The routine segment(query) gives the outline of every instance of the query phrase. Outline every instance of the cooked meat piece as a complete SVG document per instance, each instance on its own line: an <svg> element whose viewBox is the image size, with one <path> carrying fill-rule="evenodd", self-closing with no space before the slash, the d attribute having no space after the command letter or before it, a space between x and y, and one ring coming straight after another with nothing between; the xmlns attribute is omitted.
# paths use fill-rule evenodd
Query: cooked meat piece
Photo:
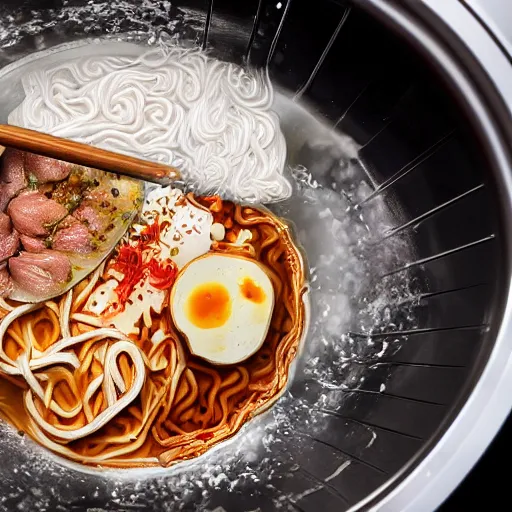
<svg viewBox="0 0 512 512"><path fill-rule="evenodd" d="M63 229L80 224L80 221L77 219L72 215L68 215L63 221L59 223L58 227L59 229Z"/></svg>
<svg viewBox="0 0 512 512"><path fill-rule="evenodd" d="M0 263L4 261L9 258L15 254L19 247L19 236L15 229L13 230L9 217L5 214L0 212Z"/></svg>
<svg viewBox="0 0 512 512"><path fill-rule="evenodd" d="M90 206L85 205L81 205L73 214L74 217L78 219L85 224L92 231L99 231L105 226L101 219L98 213Z"/></svg>
<svg viewBox="0 0 512 512"><path fill-rule="evenodd" d="M25 252L21 252L19 256L9 259L9 268L12 279L16 285L22 289L29 291L31 294L43 297L49 294L58 293L66 283L70 280L72 268L69 258L65 255L56 251L47 250L37 254Z"/></svg>
<svg viewBox="0 0 512 512"><path fill-rule="evenodd" d="M10 219L9 216L4 213L0 212L0 235L6 235L11 233L12 231L12 224Z"/></svg>
<svg viewBox="0 0 512 512"><path fill-rule="evenodd" d="M14 231L8 235L0 235L0 263L6 260L15 254L19 248L19 236L15 229Z"/></svg>
<svg viewBox="0 0 512 512"><path fill-rule="evenodd" d="M2 263L4 264L0 264L0 297L5 297L11 292L12 288L12 283L8 271L6 267L6 263Z"/></svg>
<svg viewBox="0 0 512 512"><path fill-rule="evenodd" d="M30 237L26 235L20 235L20 239L24 249L29 252L34 253L39 253L47 249L44 240L40 239L41 238Z"/></svg>
<svg viewBox="0 0 512 512"><path fill-rule="evenodd" d="M24 170L24 161L23 152L9 148L8 147L4 152L2 156L0 168L0 211L5 211L9 201L27 186Z"/></svg>
<svg viewBox="0 0 512 512"><path fill-rule="evenodd" d="M58 230L55 234L53 238L52 248L59 251L80 253L81 254L86 254L93 251L93 247L91 243L91 236L86 226L77 222L77 223L63 229Z"/></svg>
<svg viewBox="0 0 512 512"><path fill-rule="evenodd" d="M15 227L20 233L30 236L43 236L49 233L48 227L64 218L67 214L66 208L55 201L48 198L39 192L25 191L11 201L8 207L8 212Z"/></svg>
<svg viewBox="0 0 512 512"><path fill-rule="evenodd" d="M0 183L0 212L4 212L5 211L10 200L7 189L7 185Z"/></svg>
<svg viewBox="0 0 512 512"><path fill-rule="evenodd" d="M28 176L33 175L36 179L38 183L43 183L61 181L68 177L71 171L72 165L66 162L31 153L25 153L25 170Z"/></svg>

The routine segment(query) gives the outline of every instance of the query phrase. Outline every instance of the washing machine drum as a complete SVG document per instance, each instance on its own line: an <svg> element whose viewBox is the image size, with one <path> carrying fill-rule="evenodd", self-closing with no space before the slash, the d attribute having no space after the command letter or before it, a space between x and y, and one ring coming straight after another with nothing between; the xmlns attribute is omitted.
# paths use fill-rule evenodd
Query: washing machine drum
<svg viewBox="0 0 512 512"><path fill-rule="evenodd" d="M286 395L267 413L253 420L231 444L222 445L200 459L155 473L103 473L41 457L29 441L2 427L0 445L2 464L0 490L3 510L115 510L338 511L381 506L396 512L412 502L421 511L427 502L415 501L425 488L441 499L452 490L491 438L511 403L505 399L493 427L484 433L474 456L458 460L457 446L490 409L493 385L481 386L485 375L496 384L506 375L508 317L506 310L509 277L510 219L509 118L499 92L476 58L449 27L420 2L408 8L377 0L365 2L286 0L208 0L95 2L54 0L28 3L28 7L5 1L1 7L0 64L5 67L38 50L89 37L117 38L128 32L134 41L165 36L207 48L216 58L267 70L280 99L303 107L327 129L315 139L300 117L283 122L291 169L307 169L319 189L334 192L350 206L345 215L367 229L361 243L350 240L358 259L381 257L387 264L375 267L364 293L344 291L347 304L338 304L334 291L328 306L342 310L355 302L368 313L368 300L373 300L372 323L357 321L358 309L349 309L354 317L327 338L314 331L315 316L324 314L323 298L313 301L310 332ZM2 103L19 102L21 92L4 91ZM441 450L455 424L467 426ZM334 278L347 283L346 268L341 267ZM444 474L443 490L428 486ZM443 469L457 466L453 480ZM316 240L313 226L305 234ZM311 268L316 255L307 254ZM366 187L360 196L357 183Z"/></svg>

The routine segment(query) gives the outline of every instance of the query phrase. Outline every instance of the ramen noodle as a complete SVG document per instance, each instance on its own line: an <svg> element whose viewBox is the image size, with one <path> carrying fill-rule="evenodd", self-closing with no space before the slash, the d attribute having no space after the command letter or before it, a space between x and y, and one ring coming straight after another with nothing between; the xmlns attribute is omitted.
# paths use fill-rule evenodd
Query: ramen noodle
<svg viewBox="0 0 512 512"><path fill-rule="evenodd" d="M305 328L305 274L301 254L295 246L288 225L265 210L226 201L217 196L203 197L187 196L177 190L156 188L149 193L139 219L109 257L95 272L64 295L45 303L18 304L6 299L0 299L0 416L54 453L83 464L106 467L166 466L201 455L213 446L233 436L245 422L274 403L284 391L289 372ZM241 300L220 273L210 275L205 306L198 309L203 327L211 318L223 341L217 354L206 356L201 347L193 350L191 333L175 322L173 289L201 259L226 262L226 256L258 280L262 269L271 288L246 280L234 282L249 303L240 305L254 312L248 321L261 326L262 339L250 341L252 347L235 361L230 348L237 345L242 335L234 327L221 331L224 313L236 323L242 310L237 308ZM225 289L230 309L221 314L218 305L213 306L215 286ZM271 312L267 320L260 311Z"/></svg>

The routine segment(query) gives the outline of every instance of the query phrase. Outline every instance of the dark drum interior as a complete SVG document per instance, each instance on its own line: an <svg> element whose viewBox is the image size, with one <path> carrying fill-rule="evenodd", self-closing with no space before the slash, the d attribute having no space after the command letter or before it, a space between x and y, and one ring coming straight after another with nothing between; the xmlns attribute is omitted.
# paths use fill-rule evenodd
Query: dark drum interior
<svg viewBox="0 0 512 512"><path fill-rule="evenodd" d="M353 462L343 473L343 477L297 503L301 510L343 510L357 503L390 479L396 479L428 450L455 416L478 377L494 342L488 336L501 262L492 185L486 183L486 163L458 103L434 73L433 67L402 40L365 13L342 2L318 2L313 9L309 2L291 2L282 27L282 11L275 11L274 3L266 2L260 11L260 22L248 57L252 64L268 65L273 80L300 95L335 128L353 137L362 147L358 156L373 181L376 195L384 198L395 214L393 235L407 234L417 253L405 270L412 272L421 295L415 309L417 323L413 330L401 333L403 342L394 354L385 355L362 386L350 392L338 411L339 419L315 441L347 455ZM319 479L326 455L324 450L308 452L307 459L298 462ZM229 11L230 16L239 16L241 27L250 24L249 1ZM375 428L379 435L371 447L366 448L366 426ZM212 16L211 41L222 47L222 31L215 32L215 15ZM378 393L383 374L387 375L385 393ZM386 341L386 332L375 335L379 342ZM251 37L247 32L247 39L239 43L243 49Z"/></svg>
<svg viewBox="0 0 512 512"><path fill-rule="evenodd" d="M479 377L493 346L493 328L503 291L497 286L504 269L495 185L487 179L489 165L469 119L465 115L456 96L437 75L436 69L400 35L360 8L337 0L261 0L230 1L226 0L181 0L160 8L151 23L166 26L165 14L178 20L179 28L223 59L258 67L268 66L272 82L300 98L330 126L352 137L360 146L360 171L367 174L373 187L372 195L360 205L361 211L375 198L383 199L392 212L394 225L385 237L404 236L414 249L414 257L389 273L394 276L408 272L418 296L413 306L415 324L411 330L373 333L370 340L378 346L401 339L396 350L386 352L381 359L354 363L369 366L365 381L347 390L340 405L331 412L328 429L308 432L308 425L295 425L301 436L289 432L289 444L297 448L283 464L281 477L272 480L272 489L251 478L234 492L225 486L211 491L207 509L221 506L227 511L274 510L279 502L284 510L306 512L347 510L381 488L376 500L399 482L429 451L457 415ZM69 498L76 508L105 505L107 484L95 499L88 490L90 483L82 483L76 477ZM81 28L70 23L50 28L44 36L57 42L59 26L68 39L79 35ZM321 391L301 381L291 386L291 394L305 399ZM148 507L165 510L166 497L146 488ZM131 19L119 19L115 30L126 31L136 28ZM196 13L201 21L189 26L181 9ZM51 19L50 7L61 7L46 1L41 10ZM345 460L351 462L337 476L335 470ZM134 7L134 18L142 15L145 7ZM123 506L110 503L109 510L121 510ZM315 157L304 152L305 163ZM61 491L61 500L71 490ZM194 510L190 502L183 510ZM99 486L100 478L90 477Z"/></svg>

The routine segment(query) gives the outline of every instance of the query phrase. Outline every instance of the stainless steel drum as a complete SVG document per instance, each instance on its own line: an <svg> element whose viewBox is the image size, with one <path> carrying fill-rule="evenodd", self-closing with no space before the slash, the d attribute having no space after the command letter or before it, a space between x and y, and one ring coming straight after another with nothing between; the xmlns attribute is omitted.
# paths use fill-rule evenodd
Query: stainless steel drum
<svg viewBox="0 0 512 512"><path fill-rule="evenodd" d="M0 441L1 460L0 506L1 510L201 510L252 511L431 510L438 506L463 478L491 440L512 406L512 328L509 284L512 243L512 71L509 41L490 7L511 11L506 0L491 2L356 0L243 0L113 1L51 0L20 2L3 1L0 19L0 122L22 98L18 73L39 51L92 38L152 43L163 37L209 49L214 57L267 70L285 105L295 104L300 111L277 106L288 145L290 168L304 170L305 189L328 191L331 206L339 201L341 217L366 232L362 245L355 239L336 240L372 266L363 268L364 289L344 278L353 269L339 269L347 302L338 308L351 313L328 340L314 326L315 316L324 313L322 299L312 300L312 326L287 393L270 411L250 422L237 437L197 460L159 471L91 471L50 457L26 439L2 425ZM292 205L277 205L278 211L293 218L313 268L321 252L321 233ZM382 299L369 314L367 298ZM406 283L410 295L399 292Z"/></svg>

